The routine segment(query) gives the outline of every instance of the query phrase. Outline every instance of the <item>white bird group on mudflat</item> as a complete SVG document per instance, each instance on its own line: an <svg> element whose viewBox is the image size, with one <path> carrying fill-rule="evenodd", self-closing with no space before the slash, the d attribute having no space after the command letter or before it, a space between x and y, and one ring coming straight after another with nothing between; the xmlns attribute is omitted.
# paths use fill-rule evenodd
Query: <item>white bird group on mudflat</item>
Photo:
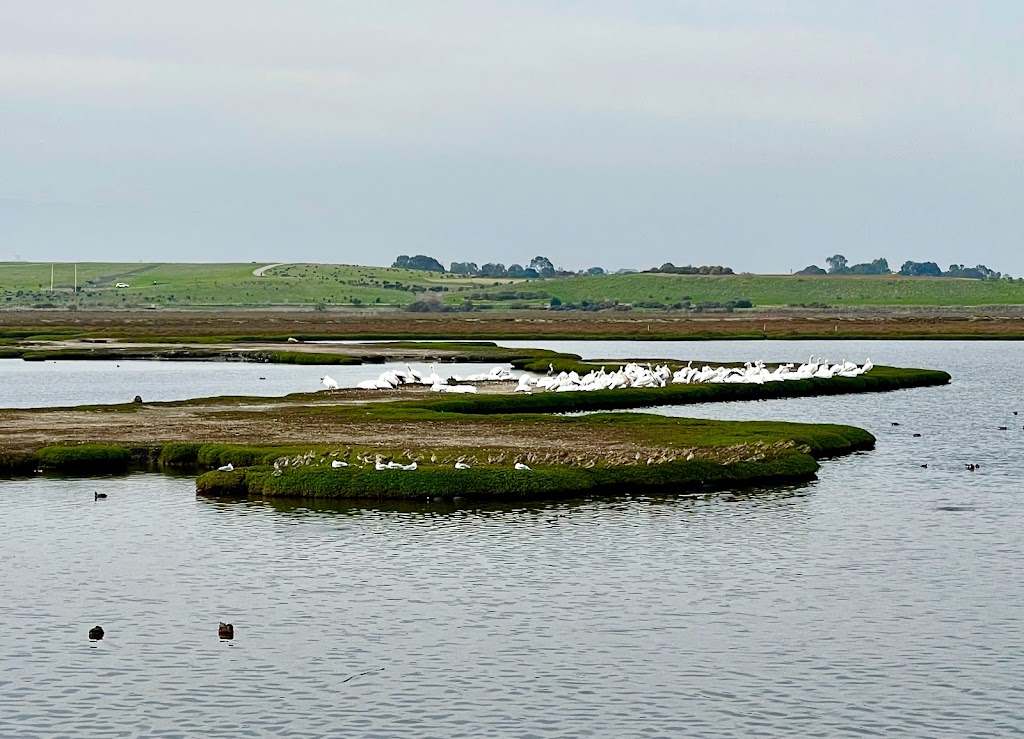
<svg viewBox="0 0 1024 739"><path fill-rule="evenodd" d="M631 363L607 373L604 367L581 376L575 370L538 378L523 374L515 391L529 393L535 390L559 392L588 391L633 388L655 388L675 384L729 383L756 384L816 378L826 379L834 377L856 377L872 369L874 365L869 358L862 367L847 361L833 365L813 358L795 369L792 363L780 365L769 372L763 361L747 362L741 367L692 367L692 363L674 372L666 365L653 366Z"/></svg>
<svg viewBox="0 0 1024 739"><path fill-rule="evenodd" d="M493 382L514 380L515 376L507 368L495 367L488 372L461 377L457 375L444 379L436 373L434 365L431 365L430 373L425 375L407 364L405 369L388 370L380 374L376 380L367 380L359 382L355 387L359 389L370 389L389 390L405 385L425 385L435 392L462 393L477 393L477 388L473 385L449 384L449 381L460 382ZM320 381L327 390L335 390L339 388L338 382L326 374Z"/></svg>
<svg viewBox="0 0 1024 739"><path fill-rule="evenodd" d="M763 361L747 362L741 367L693 367L691 363L675 372L667 365L629 363L609 373L603 367L582 375L575 371L555 373L551 364L547 376L537 377L526 374L520 376L514 392L530 393L536 391L563 392L665 387L669 384L760 384L790 380L825 379L836 377L856 377L870 371L874 366L869 357L862 366L846 361L834 364L812 356L809 361L796 367L792 363L782 364L769 371ZM462 393L477 393L476 385L448 383L477 383L515 380L515 375L505 368L495 367L488 372L461 377L456 375L444 380L437 374L433 364L427 376L406 364L406 369L387 370L375 380L361 381L355 386L360 389L390 390L405 385L425 385L435 392ZM328 391L338 389L339 385L332 377L324 376L321 382Z"/></svg>

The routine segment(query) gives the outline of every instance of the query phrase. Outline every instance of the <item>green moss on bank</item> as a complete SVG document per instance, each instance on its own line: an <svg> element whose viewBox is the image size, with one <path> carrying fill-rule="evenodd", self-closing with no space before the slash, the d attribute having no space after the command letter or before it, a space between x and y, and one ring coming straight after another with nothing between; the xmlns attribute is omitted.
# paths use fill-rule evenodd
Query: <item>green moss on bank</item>
<svg viewBox="0 0 1024 739"><path fill-rule="evenodd" d="M62 472L86 472L90 474L101 474L126 471L131 464L133 456L131 451L125 446L106 444L85 444L81 445L56 445L43 447L35 452L33 456L39 469Z"/></svg>

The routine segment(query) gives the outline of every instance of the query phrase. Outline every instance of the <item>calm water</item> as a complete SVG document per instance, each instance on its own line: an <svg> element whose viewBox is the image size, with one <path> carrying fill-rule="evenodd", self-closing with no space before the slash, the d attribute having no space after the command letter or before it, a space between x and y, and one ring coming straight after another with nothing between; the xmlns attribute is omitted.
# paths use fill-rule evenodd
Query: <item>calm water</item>
<svg viewBox="0 0 1024 739"><path fill-rule="evenodd" d="M322 391L321 377L328 375L337 381L341 387L353 387L362 380L374 379L388 368L405 368L405 363L373 364L360 366L284 365L232 362L112 361L62 361L28 362L18 359L0 359L0 408L58 407L78 405L128 403L138 394L147 402L180 400L225 395L263 396L272 397L298 392ZM469 363L445 364L437 363L437 372L443 376L454 374L465 375L487 372L497 365ZM415 368L429 375L429 364L413 363Z"/></svg>
<svg viewBox="0 0 1024 739"><path fill-rule="evenodd" d="M789 359L815 354L948 369L956 376L953 386L887 394L688 407L684 413L715 417L842 421L864 426L880 437L876 451L825 462L817 482L802 486L669 499L638 497L504 508L325 508L196 500L191 479L146 475L100 480L0 481L0 625L0 736L307 736L444 737L1005 736L1024 732L1024 496L1024 401L1018 376L1024 361L1024 343L747 343L610 345L584 349L586 355ZM217 621L233 621L237 638L229 644L216 638ZM108 631L103 642L89 643L85 632L97 623ZM111 496L94 504L94 489Z"/></svg>

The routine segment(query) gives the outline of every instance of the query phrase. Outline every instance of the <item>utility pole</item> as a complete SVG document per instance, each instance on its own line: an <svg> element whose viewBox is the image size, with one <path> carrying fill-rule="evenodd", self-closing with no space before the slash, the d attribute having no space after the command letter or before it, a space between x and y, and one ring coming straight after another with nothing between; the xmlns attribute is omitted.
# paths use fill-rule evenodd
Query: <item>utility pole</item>
<svg viewBox="0 0 1024 739"><path fill-rule="evenodd" d="M77 297L77 262L74 266L74 293Z"/></svg>
<svg viewBox="0 0 1024 739"><path fill-rule="evenodd" d="M51 293L53 292L54 288L54 265L55 264L51 263L51 276L50 289Z"/></svg>

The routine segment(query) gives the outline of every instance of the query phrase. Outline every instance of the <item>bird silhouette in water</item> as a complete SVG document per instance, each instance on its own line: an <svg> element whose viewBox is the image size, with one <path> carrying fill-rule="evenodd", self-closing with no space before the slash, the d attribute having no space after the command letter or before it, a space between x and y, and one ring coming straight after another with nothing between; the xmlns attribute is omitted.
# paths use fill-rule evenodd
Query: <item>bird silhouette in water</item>
<svg viewBox="0 0 1024 739"><path fill-rule="evenodd" d="M218 635L220 639L230 640L234 638L233 624L220 622L218 629Z"/></svg>
<svg viewBox="0 0 1024 739"><path fill-rule="evenodd" d="M89 640L97 641L103 639L104 635L104 630L98 625L89 630L88 634Z"/></svg>
<svg viewBox="0 0 1024 739"><path fill-rule="evenodd" d="M928 464L926 462L925 464L921 464L920 467L926 469L928 468Z"/></svg>
<svg viewBox="0 0 1024 739"><path fill-rule="evenodd" d="M109 496L105 493L94 492L94 500L104 499L108 497Z"/></svg>
<svg viewBox="0 0 1024 739"><path fill-rule="evenodd" d="M900 425L900 423L898 422L893 422L892 421L891 426L896 427Z"/></svg>

